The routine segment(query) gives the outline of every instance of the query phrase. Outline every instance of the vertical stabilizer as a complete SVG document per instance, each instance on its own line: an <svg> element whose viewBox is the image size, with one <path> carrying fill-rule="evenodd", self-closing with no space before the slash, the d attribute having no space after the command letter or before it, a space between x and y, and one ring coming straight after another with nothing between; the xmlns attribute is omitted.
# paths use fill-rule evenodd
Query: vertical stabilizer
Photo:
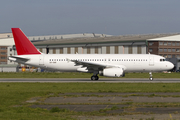
<svg viewBox="0 0 180 120"><path fill-rule="evenodd" d="M11 28L12 30L13 35L16 48L18 56L19 55L26 55L37 54L41 54L36 48L30 41L26 36L21 30L20 28Z"/></svg>

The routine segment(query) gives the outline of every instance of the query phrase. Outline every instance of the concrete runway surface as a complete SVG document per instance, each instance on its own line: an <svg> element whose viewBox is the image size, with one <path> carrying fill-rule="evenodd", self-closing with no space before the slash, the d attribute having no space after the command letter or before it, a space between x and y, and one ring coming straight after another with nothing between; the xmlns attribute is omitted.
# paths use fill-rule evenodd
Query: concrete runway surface
<svg viewBox="0 0 180 120"><path fill-rule="evenodd" d="M48 82L53 82L51 83L56 82L56 83L59 82L82 82L93 83L91 82L95 83L97 82L114 83L124 82L127 83L178 83L180 82L180 78L155 78L153 79L155 80L151 81L150 82L148 78L101 78L97 81L91 81L90 78L0 78L0 82L43 82L41 83Z"/></svg>

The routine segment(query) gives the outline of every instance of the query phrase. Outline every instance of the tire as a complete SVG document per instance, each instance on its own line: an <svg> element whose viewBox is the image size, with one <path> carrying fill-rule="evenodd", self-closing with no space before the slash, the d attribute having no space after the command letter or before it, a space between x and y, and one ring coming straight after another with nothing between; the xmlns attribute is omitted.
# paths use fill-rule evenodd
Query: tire
<svg viewBox="0 0 180 120"><path fill-rule="evenodd" d="M153 78L151 77L148 79L151 81L153 81Z"/></svg>
<svg viewBox="0 0 180 120"><path fill-rule="evenodd" d="M98 76L94 76L97 78L94 80L99 80L99 77Z"/></svg>
<svg viewBox="0 0 180 120"><path fill-rule="evenodd" d="M96 80L96 76L91 76L91 80L94 80L92 81Z"/></svg>

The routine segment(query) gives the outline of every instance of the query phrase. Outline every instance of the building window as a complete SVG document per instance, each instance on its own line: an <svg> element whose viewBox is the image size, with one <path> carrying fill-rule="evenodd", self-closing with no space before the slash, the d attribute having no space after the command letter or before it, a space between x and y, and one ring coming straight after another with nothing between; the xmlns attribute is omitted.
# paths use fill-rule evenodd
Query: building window
<svg viewBox="0 0 180 120"><path fill-rule="evenodd" d="M176 52L176 48L175 50L173 47L172 52Z"/></svg>
<svg viewBox="0 0 180 120"><path fill-rule="evenodd" d="M167 45L167 42L164 42L164 45Z"/></svg>
<svg viewBox="0 0 180 120"><path fill-rule="evenodd" d="M180 52L179 49L176 49L176 52Z"/></svg>
<svg viewBox="0 0 180 120"><path fill-rule="evenodd" d="M167 58L167 55L165 53L164 57Z"/></svg>
<svg viewBox="0 0 180 120"><path fill-rule="evenodd" d="M168 42L168 46L171 46L171 42Z"/></svg>
<svg viewBox="0 0 180 120"><path fill-rule="evenodd" d="M171 49L169 47L168 52L171 52Z"/></svg>
<svg viewBox="0 0 180 120"><path fill-rule="evenodd" d="M163 42L159 42L159 45L163 45Z"/></svg>
<svg viewBox="0 0 180 120"><path fill-rule="evenodd" d="M151 48L150 47L149 52L152 52L154 50Z"/></svg>
<svg viewBox="0 0 180 120"><path fill-rule="evenodd" d="M172 42L172 46L175 46L175 42Z"/></svg>
<svg viewBox="0 0 180 120"><path fill-rule="evenodd" d="M1 52L1 55L6 55L6 52Z"/></svg>
<svg viewBox="0 0 180 120"><path fill-rule="evenodd" d="M152 46L154 43L153 42L149 42L149 46Z"/></svg>
<svg viewBox="0 0 180 120"><path fill-rule="evenodd" d="M171 58L171 55L166 56L169 58Z"/></svg>
<svg viewBox="0 0 180 120"><path fill-rule="evenodd" d="M1 59L6 59L6 57L1 57Z"/></svg>
<svg viewBox="0 0 180 120"><path fill-rule="evenodd" d="M8 48L4 47L1 47L1 50L6 50Z"/></svg>
<svg viewBox="0 0 180 120"><path fill-rule="evenodd" d="M165 47L164 52L167 52L167 49Z"/></svg>
<svg viewBox="0 0 180 120"><path fill-rule="evenodd" d="M176 46L179 46L180 45L179 42L176 42Z"/></svg>
<svg viewBox="0 0 180 120"><path fill-rule="evenodd" d="M161 48L160 47L159 52L163 52L163 49Z"/></svg>

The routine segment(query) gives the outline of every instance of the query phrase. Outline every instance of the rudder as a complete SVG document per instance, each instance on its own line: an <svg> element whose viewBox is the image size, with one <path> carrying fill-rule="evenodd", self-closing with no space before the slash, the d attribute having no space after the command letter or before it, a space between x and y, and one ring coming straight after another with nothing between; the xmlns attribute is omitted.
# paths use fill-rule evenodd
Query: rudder
<svg viewBox="0 0 180 120"><path fill-rule="evenodd" d="M18 56L19 55L24 55L37 54L41 54L31 42L21 30L20 28L11 28L12 30L13 35L16 48Z"/></svg>

